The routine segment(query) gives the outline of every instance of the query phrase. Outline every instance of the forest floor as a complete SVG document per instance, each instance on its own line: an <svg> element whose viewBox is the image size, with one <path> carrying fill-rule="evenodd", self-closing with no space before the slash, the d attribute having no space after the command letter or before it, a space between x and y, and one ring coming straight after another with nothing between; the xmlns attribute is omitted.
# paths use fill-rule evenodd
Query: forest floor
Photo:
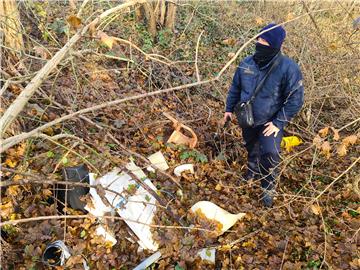
<svg viewBox="0 0 360 270"><path fill-rule="evenodd" d="M283 150L274 208L263 208L259 183L241 181L246 165L246 154L240 130L234 120L226 129L222 124L224 103L236 64L232 65L218 81L177 91L130 101L85 114L85 118L77 117L44 130L47 136L62 134L72 135L56 141L39 138L31 138L9 149L2 157L2 181L21 181L34 178L64 180L61 173L64 167L86 164L90 171L100 176L129 161L132 151L145 157L157 151L163 153L170 167L167 172L175 177L172 172L177 165L193 162L196 174L185 174L176 178L181 185L181 189L162 174L157 173L148 175L174 213L190 224L192 220L187 214L192 205L201 200L210 201L232 213L244 212L246 216L220 237L213 237L201 231L183 229L159 206L153 224L163 226L151 229L163 255L155 269L360 269L359 239L360 217L360 203L358 190L359 166L359 125L346 125L355 120L359 102L359 75L352 53L358 56L358 50L342 46L341 38L329 43L329 51L313 51L323 43L318 37L310 44L311 35L296 33L296 28L307 24L300 21L288 27L288 39L284 47L284 52L302 64L306 87L306 103L303 111L286 130L286 136L297 135L304 142L289 151ZM137 23L132 12L116 18L101 28L109 35L130 40L146 53L162 55L172 60L171 66L152 60L124 43L117 43L110 49L95 38L84 37L42 85L20 116L12 132L27 131L72 112L117 99L190 83L196 82L195 49L199 34L204 30L199 49L198 62L201 78L214 77L231 58L239 47L259 30L267 21L276 20L282 21L301 12L298 4L281 4L282 14L278 14L272 5L231 3L227 6L194 2L195 8L188 6L179 8L175 34L165 30L160 30L154 43L144 25ZM95 218L79 219L51 219L4 225L1 229L2 269L45 269L41 258L47 244L62 239L72 251L72 257L65 266L71 269L83 269L82 258L86 260L91 269L131 269L152 253L148 251L138 251L139 245L127 238L133 238L126 223L120 220L107 221L107 225L118 241L112 248L95 234ZM24 27L27 31L27 45L33 57L24 58L22 66L6 67L5 71L13 76L23 75L23 84L68 40L69 30L66 23L68 9L38 2L22 10ZM36 217L58 215L52 185L24 184L1 188L1 222ZM172 127L171 122L163 114L165 110L194 130L200 140L194 149L166 143ZM328 32L322 37L330 39L338 29L338 13L316 17L321 30L328 24ZM207 265L194 258L197 249L217 246L215 266ZM13 83L1 98L6 108L21 90ZM333 78L327 64L335 60L342 69ZM135 163L144 169L148 166L135 156ZM351 29L351 16L342 23L345 33L347 23ZM239 57L247 55L253 51L250 45ZM68 208L67 215L84 214ZM35 39L42 45L34 49ZM338 94L340 88L345 94ZM120 147L117 141L126 147Z"/></svg>

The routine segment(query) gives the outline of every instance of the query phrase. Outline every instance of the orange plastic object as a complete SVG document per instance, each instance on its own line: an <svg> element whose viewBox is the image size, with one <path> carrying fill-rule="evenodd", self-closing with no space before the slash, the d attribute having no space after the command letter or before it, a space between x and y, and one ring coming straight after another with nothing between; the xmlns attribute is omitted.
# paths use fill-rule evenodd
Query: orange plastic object
<svg viewBox="0 0 360 270"><path fill-rule="evenodd" d="M195 148L196 145L198 140L197 136L193 130L180 122L180 121L176 119L169 114L165 112L163 112L164 116L165 116L170 120L173 122L173 126L175 130L173 132L169 138L167 142L168 143L182 144L187 145L191 148ZM191 134L192 138L191 138L187 136L181 132L181 128L182 129L186 130Z"/></svg>

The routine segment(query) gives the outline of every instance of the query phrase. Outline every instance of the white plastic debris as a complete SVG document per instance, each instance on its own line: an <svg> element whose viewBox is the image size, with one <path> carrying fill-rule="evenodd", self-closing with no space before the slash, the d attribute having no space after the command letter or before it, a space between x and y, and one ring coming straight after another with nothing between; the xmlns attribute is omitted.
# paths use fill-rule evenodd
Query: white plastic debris
<svg viewBox="0 0 360 270"><path fill-rule="evenodd" d="M162 171L166 171L169 167L164 156L163 155L161 151L159 151L155 153L149 156L148 155L148 159L154 167L158 169ZM147 169L148 171L155 172L154 168L153 169L150 165Z"/></svg>
<svg viewBox="0 0 360 270"><path fill-rule="evenodd" d="M231 227L239 220L243 218L246 214L244 213L232 214L230 213L213 203L208 201L199 201L191 207L191 211L196 214L196 212L200 210L206 217L207 218L211 220L216 220L216 221L221 223L222 227L221 231L219 235L223 234L225 232Z"/></svg>
<svg viewBox="0 0 360 270"><path fill-rule="evenodd" d="M95 188L90 188L89 192L91 196L92 206L88 204L84 208L90 213L95 216L103 216L106 212L111 212L112 208L108 206L105 205L98 194ZM93 173L89 173L89 184L91 185L95 185L99 183L95 180L95 174Z"/></svg>
<svg viewBox="0 0 360 270"><path fill-rule="evenodd" d="M98 216L103 216L104 213L109 212L113 207L124 220L130 228L139 239L138 243L142 248L156 251L158 248L158 244L154 242L150 229L150 225L152 221L156 207L156 199L127 174L121 172L119 168L115 168L110 172L93 182L93 176L90 177L90 184L93 183L100 184L108 189L105 192L105 197L112 207L108 207L104 204L94 188L90 188L90 193L92 197L92 203L94 207L87 206L86 209L92 214ZM156 192L156 188L146 176L142 170L132 161L126 165L126 168L136 175L136 177L142 181ZM117 193L125 195L120 197ZM117 192L115 193L108 190L113 190ZM134 195L128 196L129 192Z"/></svg>
<svg viewBox="0 0 360 270"><path fill-rule="evenodd" d="M65 262L71 255L68 248L64 243L63 241L59 240L57 240L47 246L43 254L42 259L43 263L44 263L50 266L62 266L66 263Z"/></svg>
<svg viewBox="0 0 360 270"><path fill-rule="evenodd" d="M149 257L143 261L132 270L144 270L158 260L161 256L161 254L159 250L158 252L157 252L153 254Z"/></svg>
<svg viewBox="0 0 360 270"><path fill-rule="evenodd" d="M199 251L197 254L202 260L206 261L211 264L215 264L215 257L216 249L214 248L204 248L200 250Z"/></svg>
<svg viewBox="0 0 360 270"><path fill-rule="evenodd" d="M177 166L174 170L174 174L177 176L181 176L181 173L185 171L190 171L193 175L194 173L194 168L193 164L185 164Z"/></svg>
<svg viewBox="0 0 360 270"><path fill-rule="evenodd" d="M95 231L97 235L103 236L106 242L108 242L112 244L112 246L116 244L117 242L117 241L112 234L105 229L102 225L99 225L96 229Z"/></svg>

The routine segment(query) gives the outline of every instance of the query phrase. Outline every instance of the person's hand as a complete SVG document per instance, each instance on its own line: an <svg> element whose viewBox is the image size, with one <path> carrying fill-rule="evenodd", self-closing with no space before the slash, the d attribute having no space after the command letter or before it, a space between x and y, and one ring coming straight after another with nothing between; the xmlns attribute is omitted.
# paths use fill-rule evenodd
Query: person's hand
<svg viewBox="0 0 360 270"><path fill-rule="evenodd" d="M224 125L226 123L228 119L232 120L232 113L230 112L225 112L223 122L224 120Z"/></svg>
<svg viewBox="0 0 360 270"><path fill-rule="evenodd" d="M275 138L276 137L280 130L279 128L275 126L272 122L269 122L265 124L266 127L263 132L264 136L271 136L273 133Z"/></svg>

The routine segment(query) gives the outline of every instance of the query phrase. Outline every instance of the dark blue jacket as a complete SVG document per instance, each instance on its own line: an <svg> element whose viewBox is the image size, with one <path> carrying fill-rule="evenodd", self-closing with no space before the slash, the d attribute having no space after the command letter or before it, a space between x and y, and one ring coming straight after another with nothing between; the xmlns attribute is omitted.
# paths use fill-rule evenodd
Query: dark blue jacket
<svg viewBox="0 0 360 270"><path fill-rule="evenodd" d="M258 83L264 76L276 57L281 57L279 64L272 71L252 103L254 116L255 126L261 125L267 122L272 121L274 125L281 129L289 122L302 107L304 100L304 92L302 76L299 66L294 61L287 57L282 55L278 55L267 65L260 69L254 61L252 56L246 57L239 65L234 76L232 84L227 97L226 106L226 112L233 112L235 106L239 101L244 102L249 100Z"/></svg>

